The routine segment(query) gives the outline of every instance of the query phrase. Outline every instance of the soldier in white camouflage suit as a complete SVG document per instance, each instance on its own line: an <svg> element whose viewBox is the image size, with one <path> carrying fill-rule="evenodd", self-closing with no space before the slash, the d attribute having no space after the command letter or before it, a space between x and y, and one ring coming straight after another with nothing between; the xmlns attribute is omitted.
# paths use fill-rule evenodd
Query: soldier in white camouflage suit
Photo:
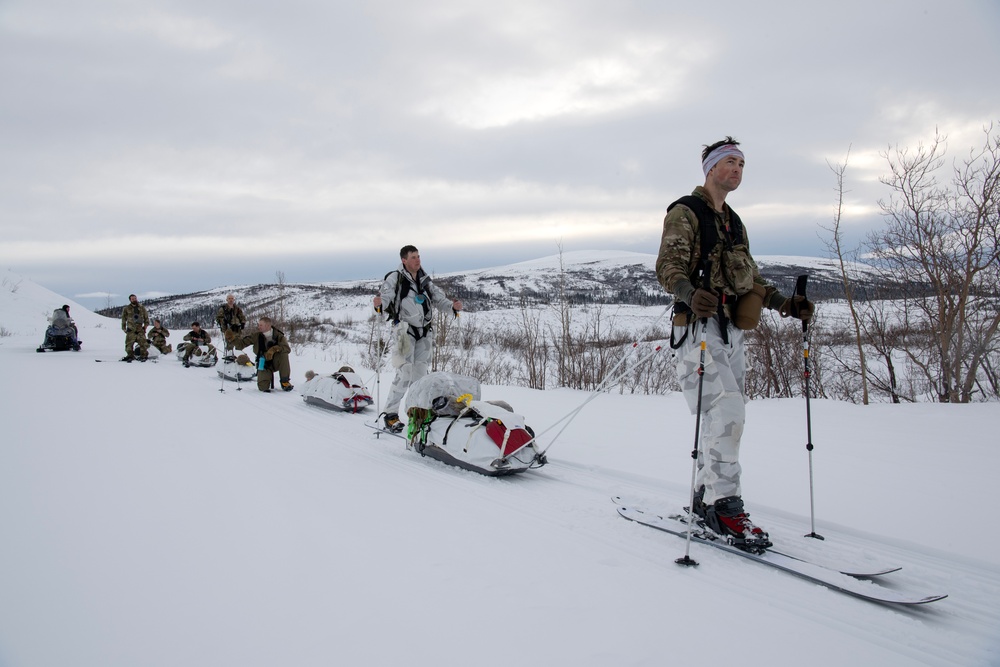
<svg viewBox="0 0 1000 667"><path fill-rule="evenodd" d="M378 295L373 298L374 309L381 313L384 306L393 323L393 362L396 372L384 409L384 428L397 433L404 427L397 414L400 402L409 386L427 373L433 352L432 307L444 312L452 311L455 315L464 308L460 300L449 298L422 269L419 251L414 245L407 245L400 249L400 267L386 275Z"/></svg>
<svg viewBox="0 0 1000 667"><path fill-rule="evenodd" d="M692 414L698 410L700 348L703 323L707 322L707 355L701 395L702 415L694 511L704 519L707 526L745 548L758 549L771 545L766 532L753 525L743 507L740 480L739 448L745 420L745 359L744 332L733 324L738 297L757 292L757 320L760 304L807 321L813 314L813 305L801 295L788 299L762 277L752 257L743 223L725 201L727 194L737 189L741 183L745 160L736 140L729 138L705 147L701 159L706 183L670 206L664 222L656 269L660 284L675 297L674 337L682 339L676 351L678 378ZM703 289L703 266L710 266L710 289Z"/></svg>

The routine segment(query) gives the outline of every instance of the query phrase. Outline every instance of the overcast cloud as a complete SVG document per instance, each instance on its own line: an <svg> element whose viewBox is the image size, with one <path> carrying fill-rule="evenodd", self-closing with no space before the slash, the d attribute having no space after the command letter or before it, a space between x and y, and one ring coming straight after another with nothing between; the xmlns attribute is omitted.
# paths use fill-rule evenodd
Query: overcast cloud
<svg viewBox="0 0 1000 667"><path fill-rule="evenodd" d="M290 282L378 277L393 266L404 243L420 246L427 268L439 272L506 263L567 250L609 248L656 252L664 207L702 182L700 147L730 134L742 141L748 162L742 187L728 199L746 221L755 254L824 254L820 226L833 220L835 178L827 165L850 154L846 226L855 241L876 223L887 147L928 142L939 128L956 158L981 142L983 125L999 120L1000 2L926 1L678 3L661 1L329 2L0 0L0 179L1 265L69 296L108 290L118 295L184 292L226 284L268 282L281 270Z"/></svg>

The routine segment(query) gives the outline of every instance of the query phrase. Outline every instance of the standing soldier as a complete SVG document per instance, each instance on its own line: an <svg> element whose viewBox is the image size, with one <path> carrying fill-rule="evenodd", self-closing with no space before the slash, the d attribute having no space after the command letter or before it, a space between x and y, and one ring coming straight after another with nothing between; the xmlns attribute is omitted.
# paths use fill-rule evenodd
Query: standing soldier
<svg viewBox="0 0 1000 667"><path fill-rule="evenodd" d="M216 318L215 318L224 337L226 331L232 331L238 334L245 328L246 322L245 316L241 308L235 304L235 296L229 293L226 298L226 303L219 308Z"/></svg>
<svg viewBox="0 0 1000 667"><path fill-rule="evenodd" d="M242 310L235 302L235 296L231 293L226 296L226 303L220 307L215 319L218 324L224 338L225 354L227 361L230 357L230 352L232 347L229 341L226 337L227 332L231 331L239 336L246 324L246 319Z"/></svg>
<svg viewBox="0 0 1000 667"><path fill-rule="evenodd" d="M701 158L705 183L669 206L664 222L656 269L660 284L675 297L674 326L677 372L683 394L692 413L702 412L696 478L692 511L714 532L729 539L738 548L753 551L771 546L768 534L750 521L742 500L740 446L745 423L746 377L744 330L756 328L762 306L808 321L814 305L802 296L786 297L762 277L750 253L748 237L742 222L725 199L741 185L745 162L744 155L734 138L728 138L704 147ZM702 359L712 363L700 373Z"/></svg>
<svg viewBox="0 0 1000 667"><path fill-rule="evenodd" d="M126 333L125 347L126 355L122 360L130 362L136 359L134 346L139 345L139 361L146 361L148 357L148 345L146 335L146 329L149 325L148 313L143 305L139 303L135 294L130 294L129 299L130 303L123 308L121 319L122 331Z"/></svg>
<svg viewBox="0 0 1000 667"><path fill-rule="evenodd" d="M427 373L433 350L433 338L431 334L432 306L442 312L452 311L456 315L463 307L461 301L449 298L441 288L437 287L421 267L421 259L418 249L411 244L400 249L400 267L386 275L378 295L373 298L373 306L380 313L383 307L394 325L393 364L397 369L383 413L385 431L400 432L404 427L397 414L400 402L409 386Z"/></svg>
<svg viewBox="0 0 1000 667"><path fill-rule="evenodd" d="M251 344L256 357L257 377L258 390L269 393L275 371L279 374L281 390L290 391L294 388L290 381L290 364L289 360L290 346L284 333L273 327L271 317L261 317L258 323L258 333L248 333L241 337L232 331L226 331L224 335L228 344L240 350Z"/></svg>
<svg viewBox="0 0 1000 667"><path fill-rule="evenodd" d="M169 354L172 350L172 345L166 343L166 339L170 334L169 330L163 326L160 320L154 318L152 327L147 334L147 339L149 343L163 354Z"/></svg>

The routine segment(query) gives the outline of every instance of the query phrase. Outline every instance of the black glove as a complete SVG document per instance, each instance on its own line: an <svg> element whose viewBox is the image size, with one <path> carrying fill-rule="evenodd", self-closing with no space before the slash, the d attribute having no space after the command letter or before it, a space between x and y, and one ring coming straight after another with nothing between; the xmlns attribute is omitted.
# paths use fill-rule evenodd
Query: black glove
<svg viewBox="0 0 1000 667"><path fill-rule="evenodd" d="M793 316L807 323L812 317L814 313L814 304L803 296L799 295L794 296L786 299L779 308L779 312L782 317L786 317Z"/></svg>
<svg viewBox="0 0 1000 667"><path fill-rule="evenodd" d="M700 319L714 316L717 312L719 300L715 293L711 291L701 288L697 288L694 292L691 298L690 308L696 317Z"/></svg>

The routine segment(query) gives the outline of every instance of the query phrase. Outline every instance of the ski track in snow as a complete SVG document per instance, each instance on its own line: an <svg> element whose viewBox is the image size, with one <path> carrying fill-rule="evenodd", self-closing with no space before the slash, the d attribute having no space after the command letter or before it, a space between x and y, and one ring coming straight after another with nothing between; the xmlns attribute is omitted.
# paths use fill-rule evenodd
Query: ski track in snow
<svg viewBox="0 0 1000 667"><path fill-rule="evenodd" d="M799 554L902 566L902 571L876 578L878 585L919 594L949 593L946 600L910 609L861 601L709 548L691 545L697 568L675 566L685 541L618 518L610 496L623 495L651 511L675 512L688 501L689 445L673 447L669 456L684 459L668 471L649 464L663 450L638 425L654 397L616 397L615 406L637 404L634 413L621 412L622 443L602 443L583 413L551 449L549 466L514 477L488 478L421 457L392 436L380 437L363 424L378 412L336 413L306 405L297 391L260 394L253 383L222 385L214 369L184 368L169 354L157 364L93 364L93 358L114 358L122 343L113 323L81 332L84 352L35 354L36 340L16 336L0 339L0 357L14 379L1 390L7 415L0 473L0 530L10 541L0 558L0 665L74 664L127 665L144 655L144 664L345 664L488 665L657 665L690 662L731 653L723 640L754 648L744 664L808 664L1000 665L1000 571L994 557L921 546L819 519L823 543L806 538L809 516L749 503L752 518ZM507 398L539 433L585 398L584 393L484 386L484 398ZM317 362L293 357L293 384ZM72 398L61 407L43 401L58 386ZM951 509L942 509L927 530L947 530ZM152 659L139 648L150 641L171 644ZM623 448L612 465L603 446ZM904 499L884 511L908 511ZM896 493L891 489L872 500L884 503ZM630 448L652 452L631 461ZM211 619L211 633L194 627ZM246 636L252 618L263 624Z"/></svg>

